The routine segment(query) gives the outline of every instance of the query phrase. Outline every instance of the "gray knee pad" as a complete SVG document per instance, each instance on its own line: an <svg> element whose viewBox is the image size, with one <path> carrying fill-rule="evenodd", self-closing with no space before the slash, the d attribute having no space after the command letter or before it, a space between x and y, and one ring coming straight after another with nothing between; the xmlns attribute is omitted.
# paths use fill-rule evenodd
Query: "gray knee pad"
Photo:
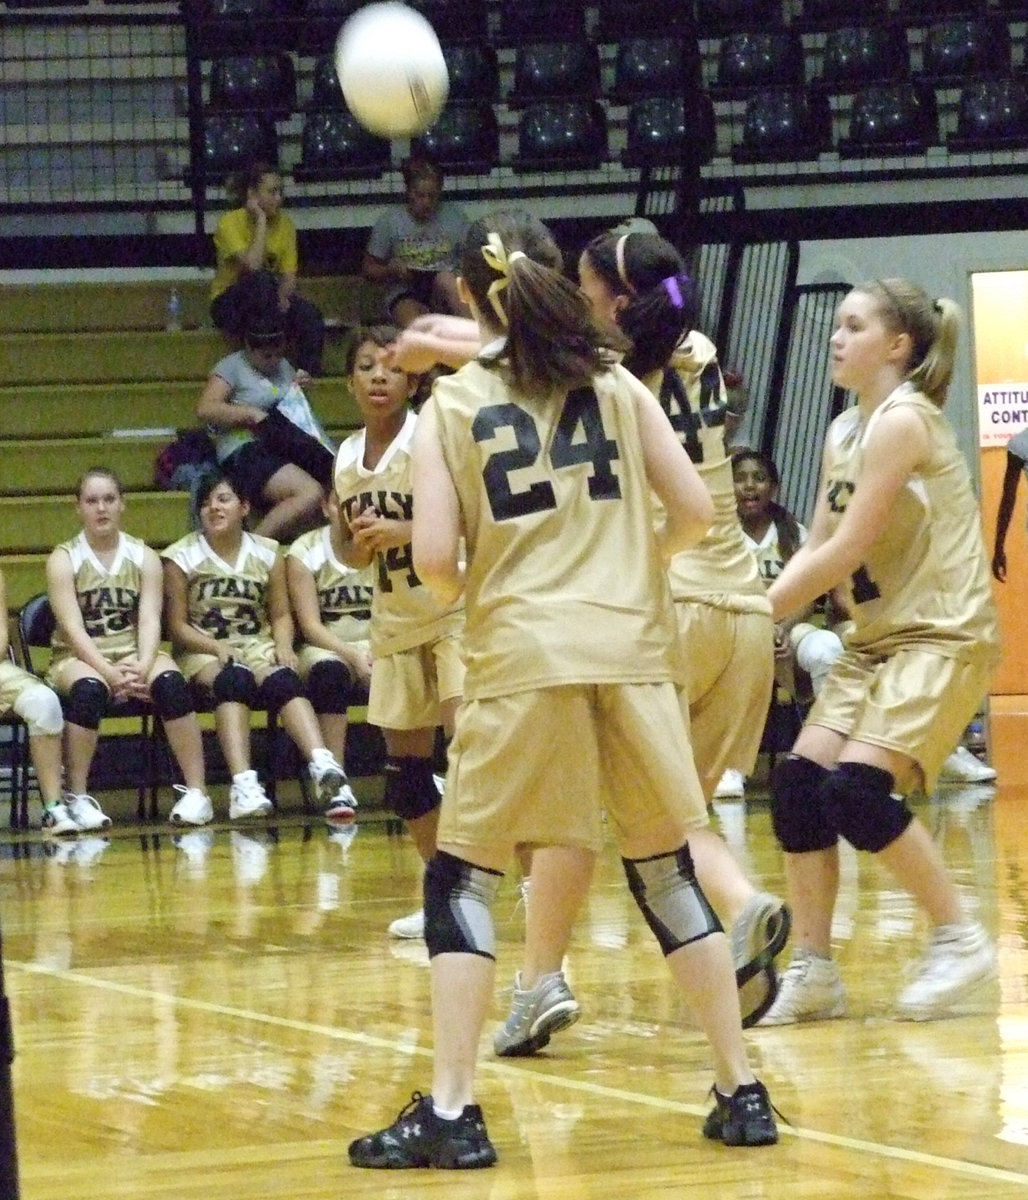
<svg viewBox="0 0 1028 1200"><path fill-rule="evenodd" d="M314 664L308 674L306 681L306 693L316 713L344 715L353 701L354 687L354 679L353 674L347 664L338 659L322 659Z"/></svg>
<svg viewBox="0 0 1028 1200"><path fill-rule="evenodd" d="M384 765L384 787L383 800L402 820L413 820L429 814L441 804L441 798L433 777L432 760L425 758L388 756Z"/></svg>
<svg viewBox="0 0 1028 1200"><path fill-rule="evenodd" d="M24 688L15 699L12 708L26 724L30 736L39 736L56 735L62 732L64 722L60 700L54 692L44 684L33 682Z"/></svg>
<svg viewBox="0 0 1028 1200"><path fill-rule="evenodd" d="M258 698L258 687L253 673L247 668L234 662L228 662L215 676L212 686L212 695L216 706L225 703L239 703L251 708L256 706Z"/></svg>
<svg viewBox="0 0 1028 1200"><path fill-rule="evenodd" d="M278 711L294 700L304 695L303 685L298 674L289 667L279 667L270 673L261 684L259 690L259 698L269 710Z"/></svg>
<svg viewBox="0 0 1028 1200"><path fill-rule="evenodd" d="M154 709L162 720L176 720L195 712L188 685L180 672L176 670L167 670L158 675L150 685L150 692Z"/></svg>
<svg viewBox="0 0 1028 1200"><path fill-rule="evenodd" d="M686 843L675 852L640 860L621 859L631 892L665 957L682 947L724 930L696 879L690 852Z"/></svg>
<svg viewBox="0 0 1028 1200"><path fill-rule="evenodd" d="M809 759L790 753L774 767L771 780L772 818L774 831L781 848L788 853L802 853L830 848L836 844L838 831L834 823L826 814L820 789L829 773L827 769Z"/></svg>
<svg viewBox="0 0 1028 1200"><path fill-rule="evenodd" d="M439 850L427 865L424 878L425 939L429 957L445 953L468 953L495 960L495 939L491 908L503 873L483 869Z"/></svg>
<svg viewBox="0 0 1028 1200"><path fill-rule="evenodd" d="M841 835L856 849L876 853L886 848L907 829L914 817L903 799L891 794L895 779L888 771L864 763L842 762L831 771L821 787L822 800L826 813Z"/></svg>
<svg viewBox="0 0 1028 1200"><path fill-rule="evenodd" d="M62 703L65 721L85 729L96 730L105 714L110 696L107 686L98 678L85 678L77 681L72 685Z"/></svg>

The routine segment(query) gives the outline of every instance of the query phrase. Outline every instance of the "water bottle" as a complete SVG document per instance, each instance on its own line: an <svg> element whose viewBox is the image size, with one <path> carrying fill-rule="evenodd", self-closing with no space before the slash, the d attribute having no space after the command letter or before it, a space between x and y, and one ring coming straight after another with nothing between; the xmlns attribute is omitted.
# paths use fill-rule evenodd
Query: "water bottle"
<svg viewBox="0 0 1028 1200"><path fill-rule="evenodd" d="M177 332L181 330L181 299L177 288L172 288L167 301L165 327L167 332Z"/></svg>

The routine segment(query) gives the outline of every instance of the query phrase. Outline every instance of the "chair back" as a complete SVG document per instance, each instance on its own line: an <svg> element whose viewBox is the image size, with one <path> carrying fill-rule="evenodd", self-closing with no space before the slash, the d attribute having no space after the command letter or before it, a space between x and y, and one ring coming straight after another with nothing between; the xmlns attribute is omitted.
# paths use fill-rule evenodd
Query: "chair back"
<svg viewBox="0 0 1028 1200"><path fill-rule="evenodd" d="M518 47L515 57L513 87L508 99L515 103L534 102L575 97L588 98L598 97L600 93L600 72L598 51L595 44L587 41L569 40L527 44Z"/></svg>
<svg viewBox="0 0 1028 1200"><path fill-rule="evenodd" d="M715 117L713 103L704 92L695 91L685 96L654 96L638 100L630 106L627 118L627 146L622 158L624 165L631 167L650 165L675 165L687 160L691 163L702 165L712 160L716 146Z"/></svg>
<svg viewBox="0 0 1028 1200"><path fill-rule="evenodd" d="M218 111L253 111L284 120L291 112L296 102L296 85L295 70L292 59L287 53L261 55L232 55L214 60L211 66L209 97L211 108Z"/></svg>
<svg viewBox="0 0 1028 1200"><path fill-rule="evenodd" d="M332 111L308 112L301 135L301 159L293 171L294 179L305 181L351 178L373 178L381 175L390 166L391 142L369 133L346 108Z"/></svg>
<svg viewBox="0 0 1028 1200"><path fill-rule="evenodd" d="M934 93L930 88L920 88L909 82L873 85L857 92L853 97L848 137L840 141L840 151L851 154L871 154L878 155L917 154L938 141L938 119Z"/></svg>
<svg viewBox="0 0 1028 1200"><path fill-rule="evenodd" d="M618 43L615 62L614 82L609 98L620 103L629 103L633 100L645 97L682 95L700 82L700 61L696 40L673 37L653 37L630 38Z"/></svg>
<svg viewBox="0 0 1028 1200"><path fill-rule="evenodd" d="M499 133L497 117L493 105L485 101L474 102L448 103L436 121L412 143L412 149L434 161L445 171L466 174L486 174L500 164Z"/></svg>
<svg viewBox="0 0 1028 1200"><path fill-rule="evenodd" d="M217 113L208 115L205 121L203 151L204 167L208 182L223 182L227 175L248 168L255 160L278 164L278 146L274 126L271 121L255 113L245 113Z"/></svg>
<svg viewBox="0 0 1028 1200"><path fill-rule="evenodd" d="M804 54L799 32L789 29L748 29L730 34L723 39L719 48L716 81L717 88L735 90L803 85L805 77Z"/></svg>
<svg viewBox="0 0 1028 1200"><path fill-rule="evenodd" d="M936 82L943 80L958 80L1006 74L1011 68L1011 45L1007 21L994 15L963 19L953 19L934 23L926 29L923 51L924 74Z"/></svg>
<svg viewBox="0 0 1028 1200"><path fill-rule="evenodd" d="M605 111L599 102L579 99L561 101L547 101L527 106L522 112L518 127L519 149L514 161L515 170L563 171L598 168L608 157L608 135Z"/></svg>
<svg viewBox="0 0 1028 1200"><path fill-rule="evenodd" d="M883 25L848 25L828 31L825 40L821 82L830 90L842 90L849 86L903 79L909 74L910 64L906 35L902 27Z"/></svg>
<svg viewBox="0 0 1028 1200"><path fill-rule="evenodd" d="M1028 89L1022 80L1007 77L971 81L962 89L958 105L958 121L956 133L946 141L950 149L959 152L981 149L1022 148L1028 144Z"/></svg>

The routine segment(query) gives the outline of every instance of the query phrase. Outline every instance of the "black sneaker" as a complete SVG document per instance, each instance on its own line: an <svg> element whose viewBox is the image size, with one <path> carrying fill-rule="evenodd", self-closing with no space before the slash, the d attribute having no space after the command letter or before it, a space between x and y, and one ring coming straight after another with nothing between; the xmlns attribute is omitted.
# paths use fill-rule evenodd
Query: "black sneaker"
<svg viewBox="0 0 1028 1200"><path fill-rule="evenodd" d="M717 1104L704 1121L703 1134L708 1139L721 1141L729 1146L757 1146L775 1144L778 1140L778 1133L768 1092L762 1083L756 1080L753 1084L740 1085L731 1096L724 1096L713 1086L711 1091Z"/></svg>
<svg viewBox="0 0 1028 1200"><path fill-rule="evenodd" d="M457 1120L442 1120L434 1112L431 1098L416 1091L394 1123L387 1128L354 1140L348 1148L351 1165L366 1168L401 1169L435 1167L445 1169L468 1169L489 1167L495 1164L498 1157L488 1137L480 1105L467 1105Z"/></svg>

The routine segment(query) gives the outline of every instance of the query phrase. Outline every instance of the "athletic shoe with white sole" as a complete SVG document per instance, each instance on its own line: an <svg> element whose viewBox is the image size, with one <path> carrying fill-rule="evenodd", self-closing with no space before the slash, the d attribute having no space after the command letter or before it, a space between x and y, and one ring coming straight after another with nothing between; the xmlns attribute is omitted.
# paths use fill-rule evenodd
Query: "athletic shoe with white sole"
<svg viewBox="0 0 1028 1200"><path fill-rule="evenodd" d="M355 816L358 803L342 769L330 768L323 772L317 783L318 802L322 807L325 821L331 823L339 823L351 821Z"/></svg>
<svg viewBox="0 0 1028 1200"><path fill-rule="evenodd" d="M69 813L80 830L90 832L108 828L112 825L111 818L104 813L96 799L87 794L78 794L66 793L65 798L65 804Z"/></svg>
<svg viewBox="0 0 1028 1200"><path fill-rule="evenodd" d="M844 1016L846 1011L845 993L838 969L834 961L816 956L801 948L797 948L789 965L781 979L778 995L770 1010L758 1021L761 1026L790 1024L838 1018Z"/></svg>
<svg viewBox="0 0 1028 1200"><path fill-rule="evenodd" d="M940 771L938 779L938 783L986 783L996 780L996 771L961 744L945 760Z"/></svg>
<svg viewBox="0 0 1028 1200"><path fill-rule="evenodd" d="M213 806L208 796L200 788L189 788L182 785L175 785L174 790L180 794L169 815L169 821L173 824L200 826L207 824L213 819Z"/></svg>
<svg viewBox="0 0 1028 1200"><path fill-rule="evenodd" d="M937 928L913 979L901 993L897 1002L897 1015L908 1020L929 1020L945 1014L952 1005L995 975L997 952L981 924L972 923L965 926L943 926Z"/></svg>
<svg viewBox="0 0 1028 1200"><path fill-rule="evenodd" d="M58 836L73 835L80 832L80 828L72 816L66 803L62 800L45 809L42 815L41 828L44 833Z"/></svg>
<svg viewBox="0 0 1028 1200"><path fill-rule="evenodd" d="M233 820L248 817L265 816L271 813L273 809L272 803L266 794L255 771L251 769L234 776L230 788L229 818Z"/></svg>
<svg viewBox="0 0 1028 1200"><path fill-rule="evenodd" d="M396 919L388 927L388 932L390 936L401 939L411 940L424 938L424 910L418 910L408 916Z"/></svg>
<svg viewBox="0 0 1028 1200"><path fill-rule="evenodd" d="M790 910L782 899L766 892L757 892L750 899L732 926L730 936L734 966L739 986L762 968L769 966L785 946L791 926Z"/></svg>
<svg viewBox="0 0 1028 1200"><path fill-rule="evenodd" d="M522 989L520 973L515 976L511 1010L507 1020L494 1036L494 1048L497 1055L515 1057L532 1055L549 1043L552 1034L575 1023L580 1015L580 1007L566 981L563 971L543 974L532 988Z"/></svg>

